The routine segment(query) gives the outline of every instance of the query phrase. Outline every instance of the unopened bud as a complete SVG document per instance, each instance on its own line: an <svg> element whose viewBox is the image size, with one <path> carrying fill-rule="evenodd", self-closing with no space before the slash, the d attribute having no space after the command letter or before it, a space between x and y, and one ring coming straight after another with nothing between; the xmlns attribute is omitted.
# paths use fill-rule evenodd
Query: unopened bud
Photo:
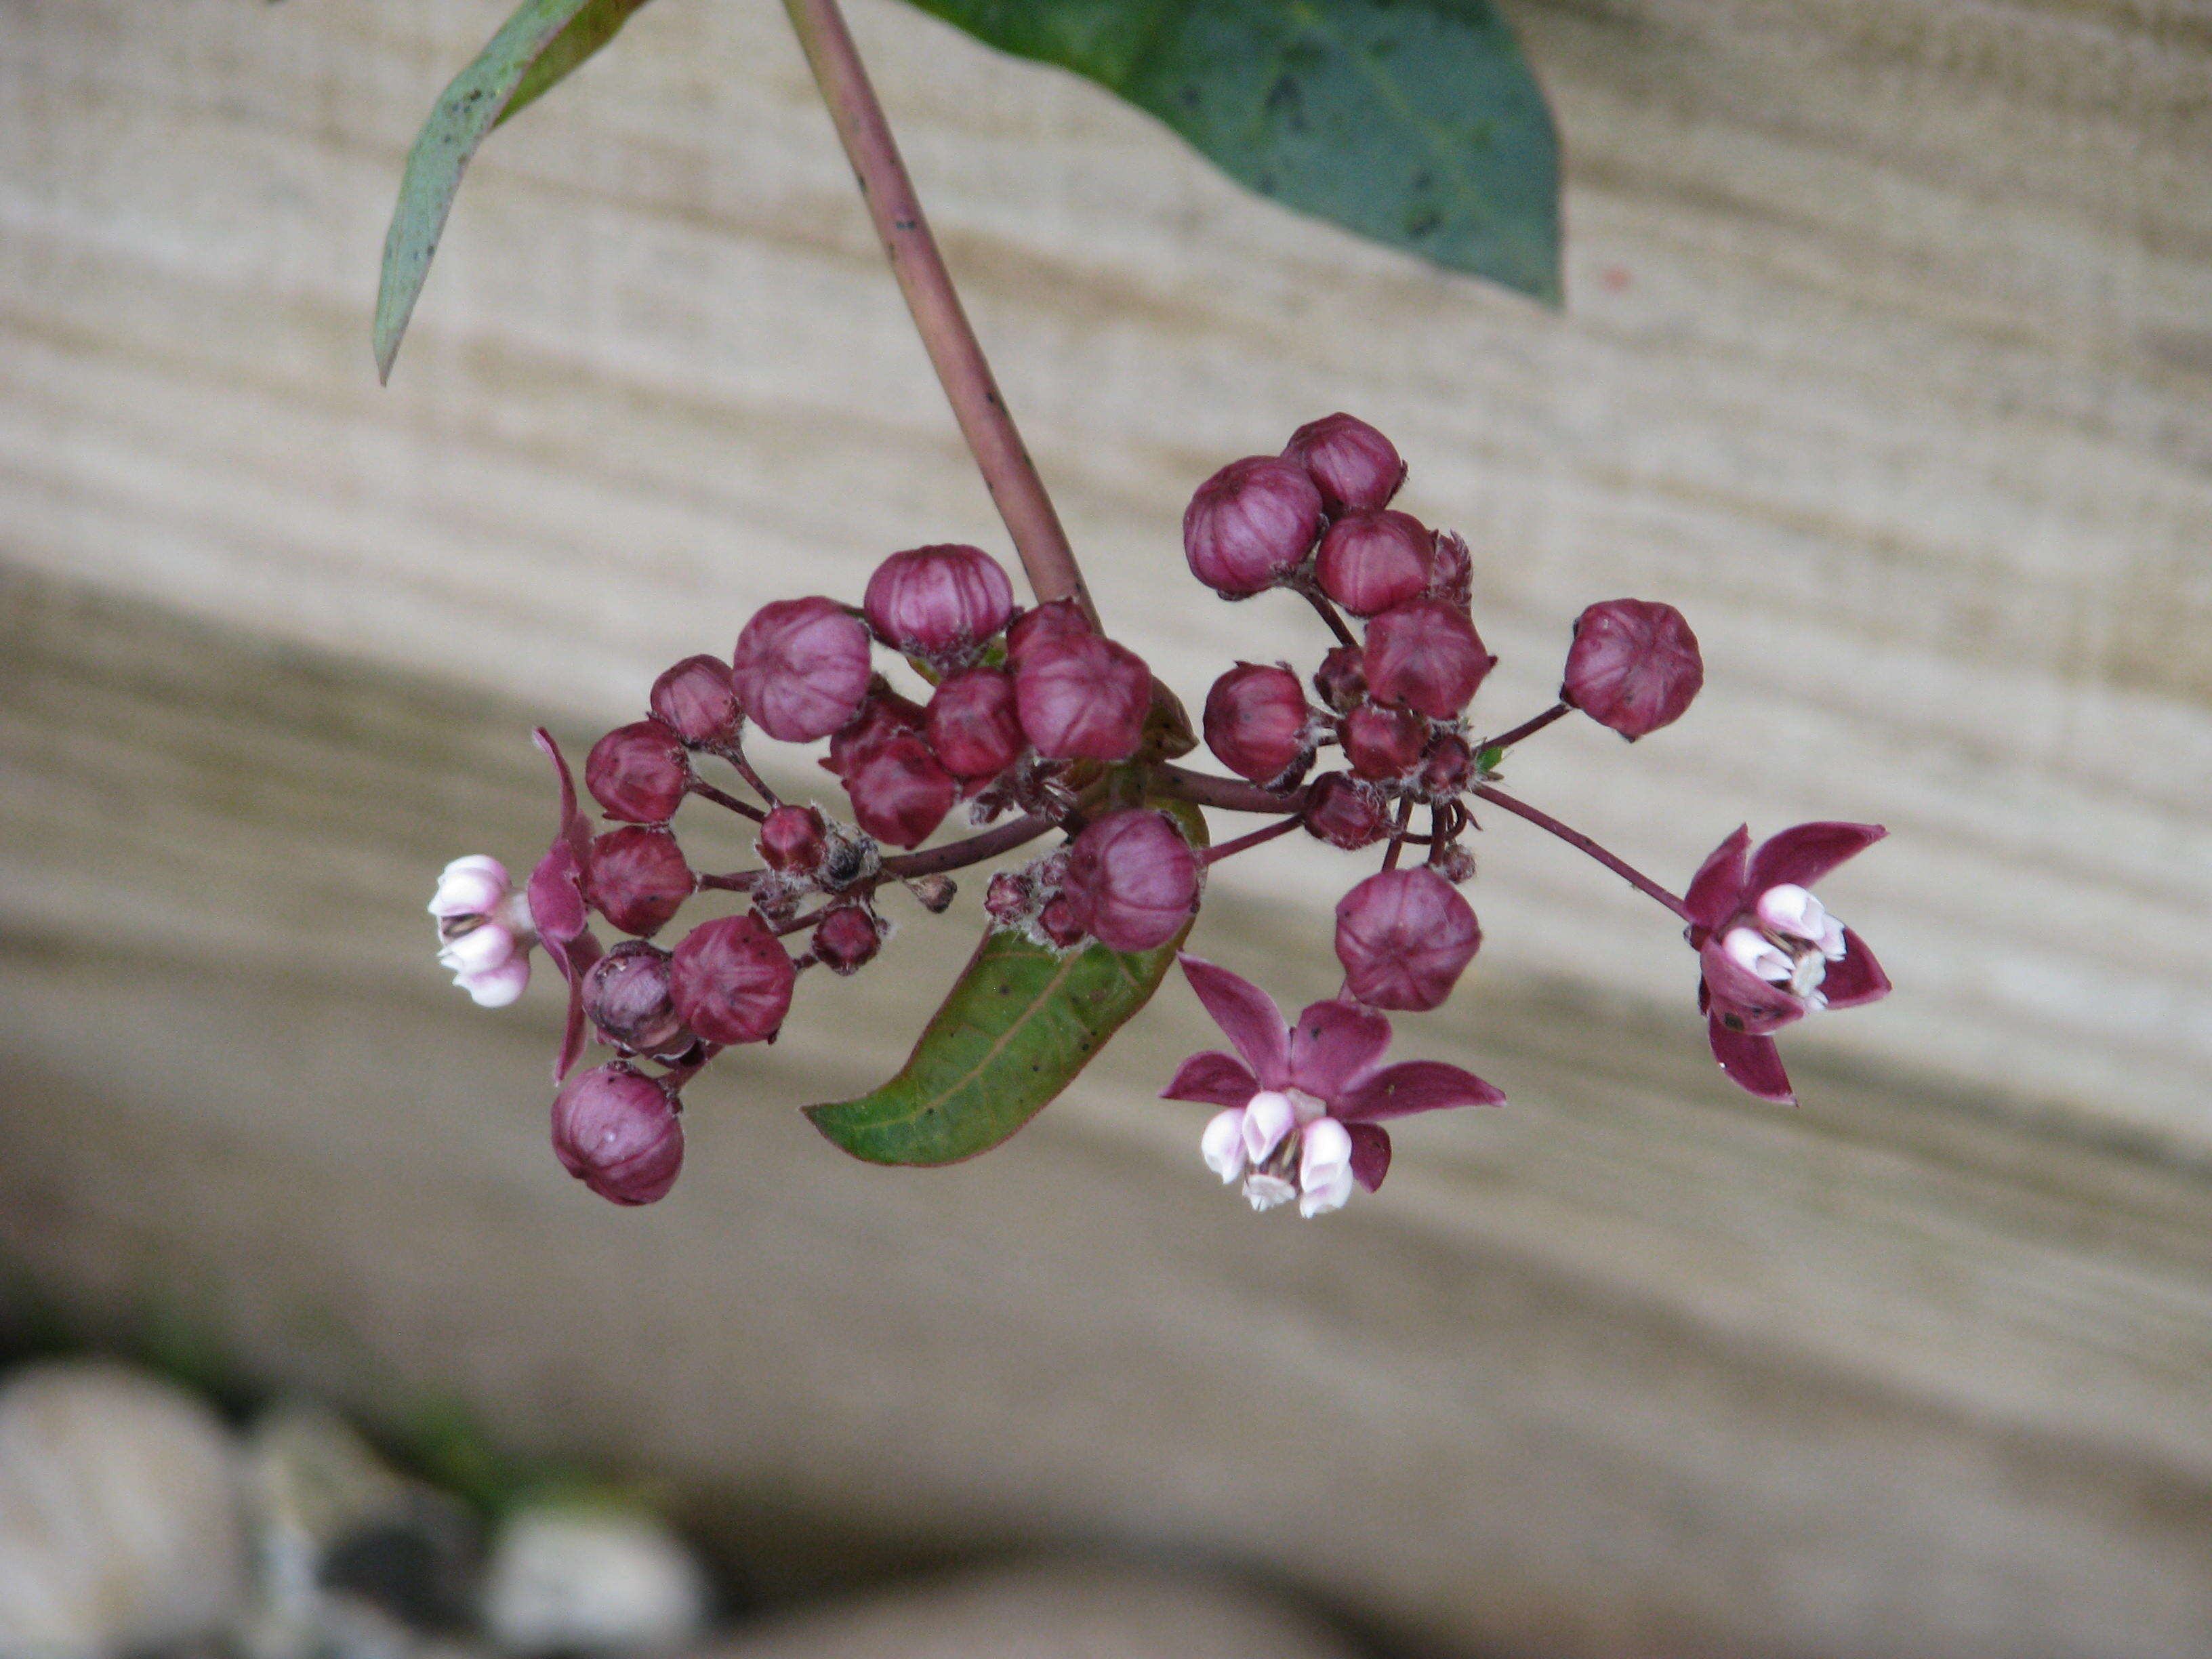
<svg viewBox="0 0 2212 1659"><path fill-rule="evenodd" d="M869 635L861 622L828 598L812 597L768 604L757 613L739 635L732 661L732 680L744 712L769 735L784 741L805 742L830 735L850 720L868 690L871 677Z"/></svg>
<svg viewBox="0 0 2212 1659"><path fill-rule="evenodd" d="M1082 927L1112 949L1127 952L1150 950L1165 943L1188 923L1197 900L1200 866L1188 841L1164 812L1133 807L1110 813L1085 828L1070 845L1063 891Z"/></svg>
<svg viewBox="0 0 2212 1659"><path fill-rule="evenodd" d="M811 875L822 865L827 847L827 826L820 811L811 806L786 805L770 810L762 825L756 845L763 863L781 873Z"/></svg>
<svg viewBox="0 0 2212 1659"><path fill-rule="evenodd" d="M1284 667L1241 662L1218 678L1209 691L1203 713L1203 729L1207 746L1231 771L1255 783L1266 783L1286 773L1310 752L1308 727L1312 714L1296 676Z"/></svg>
<svg viewBox="0 0 2212 1659"><path fill-rule="evenodd" d="M1066 633L1054 638L1032 637L1015 662L1016 708L1022 731L1041 755L1054 758L1119 760L1135 753L1152 707L1152 676L1141 659L1124 647L1094 635Z"/></svg>
<svg viewBox="0 0 2212 1659"><path fill-rule="evenodd" d="M788 1011L797 971L788 954L757 916L750 913L714 920L692 930L676 947L671 966L670 989L678 1013L697 1036L717 1044L753 1042L773 1037Z"/></svg>
<svg viewBox="0 0 2212 1659"><path fill-rule="evenodd" d="M561 1090L551 1109L553 1148L564 1168L599 1195L618 1204L635 1206L655 1201L668 1193L681 1168L684 1139L675 1097L662 1081L643 1075L625 1063L617 1062L578 1074Z"/></svg>
<svg viewBox="0 0 2212 1659"><path fill-rule="evenodd" d="M1436 596L1449 600L1464 611L1470 599L1472 572L1471 553L1465 539L1455 532L1438 532L1433 538L1431 555L1431 591Z"/></svg>
<svg viewBox="0 0 2212 1659"><path fill-rule="evenodd" d="M1324 774L1309 787L1301 821L1309 833L1340 849L1352 850L1370 844L1382 836L1387 826L1387 814L1381 797L1373 787L1341 771Z"/></svg>
<svg viewBox="0 0 2212 1659"><path fill-rule="evenodd" d="M1464 739L1445 732L1432 739L1423 760L1419 780L1420 791L1433 803L1445 800L1463 792L1473 781L1473 754Z"/></svg>
<svg viewBox="0 0 2212 1659"><path fill-rule="evenodd" d="M876 840L904 848L915 848L936 829L950 810L956 795L956 782L919 735L902 732L864 748L848 763L844 780L858 825Z"/></svg>
<svg viewBox="0 0 2212 1659"><path fill-rule="evenodd" d="M640 939L619 942L592 967L585 977L582 995L584 1011L606 1041L633 1052L662 1054L684 1046L691 1040L674 1007L669 992L670 954Z"/></svg>
<svg viewBox="0 0 2212 1659"><path fill-rule="evenodd" d="M879 951L883 936L879 921L860 904L842 904L831 908L813 931L812 948L816 959L841 975L850 975L874 957Z"/></svg>
<svg viewBox="0 0 2212 1659"><path fill-rule="evenodd" d="M1330 512L1382 508L1395 494L1406 477L1407 466L1390 441L1373 427L1347 414L1335 413L1300 427L1292 435L1283 457L1305 467Z"/></svg>
<svg viewBox="0 0 2212 1659"><path fill-rule="evenodd" d="M1427 861L1428 866L1442 878L1455 886L1472 879L1477 872L1475 854L1462 843L1451 842L1435 849Z"/></svg>
<svg viewBox="0 0 2212 1659"><path fill-rule="evenodd" d="M1254 457L1230 463L1199 488L1187 510L1182 526L1188 567L1200 581L1227 598L1246 597L1273 586L1304 562L1322 528L1322 500L1303 465L1274 458Z"/></svg>
<svg viewBox="0 0 2212 1659"><path fill-rule="evenodd" d="M1022 871L1005 871L994 875L988 887L983 906L994 922L1002 926L1015 924L1024 916L1036 899L1033 880Z"/></svg>
<svg viewBox="0 0 2212 1659"><path fill-rule="evenodd" d="M1315 575L1324 593L1356 616L1369 617L1418 597L1429 589L1432 578L1432 536L1426 527L1408 514L1390 510L1352 511L1338 519L1322 537Z"/></svg>
<svg viewBox="0 0 2212 1659"><path fill-rule="evenodd" d="M864 595L864 611L876 635L902 653L927 659L946 659L964 655L1005 628L1012 605L1012 589L1002 568L981 549L962 544L939 544L890 555L872 574Z"/></svg>
<svg viewBox="0 0 2212 1659"><path fill-rule="evenodd" d="M1453 719L1465 708L1497 659L1486 651L1469 618L1450 603L1436 599L1417 599L1376 617L1368 625L1364 660L1370 695L1378 702L1404 705L1437 720Z"/></svg>
<svg viewBox="0 0 2212 1659"><path fill-rule="evenodd" d="M1332 648L1325 656L1313 678L1316 690L1326 707L1340 714L1349 712L1366 699L1367 689L1363 652L1358 646L1343 645Z"/></svg>
<svg viewBox="0 0 2212 1659"><path fill-rule="evenodd" d="M883 678L878 675L855 716L834 734L823 767L841 777L848 777L863 757L894 738L918 736L927 728L923 708L896 693Z"/></svg>
<svg viewBox="0 0 2212 1659"><path fill-rule="evenodd" d="M728 665L709 653L686 658L663 672L652 687L648 702L653 714L673 730L684 743L695 745L727 742L735 735L741 715Z"/></svg>
<svg viewBox="0 0 2212 1659"><path fill-rule="evenodd" d="M1345 755L1357 775L1373 781L1401 779L1420 762L1429 735L1428 720L1407 709L1387 708L1370 702L1361 704L1345 717L1341 724L1340 740Z"/></svg>
<svg viewBox="0 0 2212 1659"><path fill-rule="evenodd" d="M677 731L655 718L619 727L600 738L588 754L586 769L586 787L611 818L637 823L659 824L671 819L688 791L692 777L689 755Z"/></svg>
<svg viewBox="0 0 2212 1659"><path fill-rule="evenodd" d="M1071 638L1091 636L1097 632L1075 601L1062 599L1040 605L1017 616L1006 629L1006 647L1008 666L1018 670L1028 653L1048 642L1060 642Z"/></svg>
<svg viewBox="0 0 2212 1659"><path fill-rule="evenodd" d="M942 914L951 907L957 896L957 885L954 878L948 874L939 872L908 878L905 884L909 892L926 911L933 915Z"/></svg>
<svg viewBox="0 0 2212 1659"><path fill-rule="evenodd" d="M588 876L590 902L620 931L647 938L671 920L696 886L695 878L674 836L663 828L624 827L598 836L592 842Z"/></svg>
<svg viewBox="0 0 2212 1659"><path fill-rule="evenodd" d="M1380 872L1353 887L1338 904L1335 947L1352 995L1372 1007L1423 1012L1443 1002L1480 944L1480 932L1473 909L1447 881L1424 866Z"/></svg>
<svg viewBox="0 0 2212 1659"><path fill-rule="evenodd" d="M1051 945L1063 951L1079 944L1090 935L1075 903L1064 895L1055 896L1045 903L1036 917L1036 928Z"/></svg>
<svg viewBox="0 0 2212 1659"><path fill-rule="evenodd" d="M1002 773L1020 754L1024 740L1017 711L1014 680L1010 674L994 668L974 668L950 675L939 684L927 707L926 731L929 744L948 772L965 781L984 781Z"/></svg>
<svg viewBox="0 0 2212 1659"><path fill-rule="evenodd" d="M1577 621L1560 698L1632 741L1673 722L1685 713L1703 684L1703 665L1697 639L1679 610L1663 603L1623 599L1590 605Z"/></svg>

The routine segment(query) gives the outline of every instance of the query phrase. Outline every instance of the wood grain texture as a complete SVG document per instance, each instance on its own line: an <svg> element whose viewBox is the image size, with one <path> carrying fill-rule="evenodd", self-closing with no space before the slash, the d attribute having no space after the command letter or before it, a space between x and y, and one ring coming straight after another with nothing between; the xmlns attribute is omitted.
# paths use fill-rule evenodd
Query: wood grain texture
<svg viewBox="0 0 2212 1659"><path fill-rule="evenodd" d="M376 250L412 124L499 19L496 1L11 0L0 35L0 934L12 1018L0 1237L41 1279L113 1313L166 1274L192 1281L270 1372L459 1389L526 1439L702 1472L742 1505L827 1516L836 1537L1152 1539L1284 1571L1398 1630L1511 1651L2166 1654L2212 1650L2212 27L2186 5L1619 0L1516 8L1569 150L1569 312L1558 319L1243 198L1143 118L884 3L854 9L921 189L1109 617L1191 700L1227 659L1318 649L1288 605L1192 603L1175 526L1197 479L1337 406L1384 425L1413 462L1406 506L1471 536L1498 726L1547 702L1572 615L1621 592L1680 604L1706 643L1710 687L1687 720L1634 748L1571 726L1515 757L1510 785L1676 881L1739 819L1878 818L1893 836L1830 885L1901 992L1788 1039L1806 1109L1778 1114L1723 1092L1687 1013L1691 965L1663 916L1517 823L1483 838L1485 955L1468 992L1404 1037L1504 1085L1508 1112L1408 1127L1385 1200L1319 1228L1255 1226L1195 1170L1195 1116L1149 1098L1203 1022L1170 996L1082 1091L975 1169L895 1178L833 1160L785 1105L878 1081L933 984L872 975L702 1109L678 1197L642 1221L585 1206L544 1156L538 1012L500 1023L441 1000L420 959L422 872L472 847L522 856L542 838L544 782L518 727L549 709L580 740L635 709L648 676L794 586L852 594L884 550L933 539L1000 543L774 9L659 4L474 166L391 392L376 391L366 341ZM1291 1002L1326 990L1326 915L1346 866L1285 842L1222 869L1200 942ZM948 975L965 945L916 921L906 948Z"/></svg>

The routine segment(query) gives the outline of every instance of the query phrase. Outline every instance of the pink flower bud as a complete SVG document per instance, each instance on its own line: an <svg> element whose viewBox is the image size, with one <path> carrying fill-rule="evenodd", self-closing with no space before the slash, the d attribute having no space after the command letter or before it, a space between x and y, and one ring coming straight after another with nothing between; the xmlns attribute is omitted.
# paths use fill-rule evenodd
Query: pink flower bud
<svg viewBox="0 0 2212 1659"><path fill-rule="evenodd" d="M827 827L822 814L814 807L787 805L770 810L763 823L756 845L763 863L780 872L812 875L820 866L827 849Z"/></svg>
<svg viewBox="0 0 2212 1659"><path fill-rule="evenodd" d="M1352 995L1373 1007L1421 1012L1441 1005L1480 946L1480 931L1471 907L1446 881L1424 866L1381 872L1356 885L1338 904L1335 947Z"/></svg>
<svg viewBox="0 0 2212 1659"><path fill-rule="evenodd" d="M677 1012L697 1036L715 1043L744 1043L773 1038L788 1010L797 973L792 959L757 915L750 913L709 921L691 931L677 946L671 964L670 991Z"/></svg>
<svg viewBox="0 0 2212 1659"><path fill-rule="evenodd" d="M1703 686L1703 667L1698 641L1679 610L1662 603L1622 599L1590 605L1577 619L1560 698L1632 741L1679 720Z"/></svg>
<svg viewBox="0 0 2212 1659"><path fill-rule="evenodd" d="M1035 902L1036 892L1034 880L1023 871L1003 871L994 875L988 886L983 907L994 923L1003 927L1018 924Z"/></svg>
<svg viewBox="0 0 2212 1659"><path fill-rule="evenodd" d="M1066 895L1054 896L1043 905L1036 919L1036 930L1056 948L1066 950L1082 943L1090 934L1075 903Z"/></svg>
<svg viewBox="0 0 2212 1659"><path fill-rule="evenodd" d="M1338 519L1322 537L1316 562L1316 577L1324 593L1356 616L1371 617L1425 593L1432 580L1432 536L1426 527L1408 514L1392 510L1352 511Z"/></svg>
<svg viewBox="0 0 2212 1659"><path fill-rule="evenodd" d="M623 1062L616 1062L576 1075L560 1091L552 1107L552 1146L563 1167L599 1196L622 1205L641 1205L658 1200L672 1188L682 1164L684 1140L676 1098L662 1081L647 1077Z"/></svg>
<svg viewBox="0 0 2212 1659"><path fill-rule="evenodd" d="M686 658L663 672L652 687L648 702L653 714L673 730L684 743L695 745L727 742L735 735L741 715L728 665L709 653Z"/></svg>
<svg viewBox="0 0 2212 1659"><path fill-rule="evenodd" d="M1168 941L1188 921L1197 899L1200 873L1198 858L1182 832L1164 812L1134 807L1110 813L1085 829L1070 846L1062 891L1078 924L1114 951L1148 951Z"/></svg>
<svg viewBox="0 0 2212 1659"><path fill-rule="evenodd" d="M1231 463L1200 486L1192 499L1183 520L1184 545L1189 567L1199 580L1225 597L1242 598L1265 590L1297 568L1306 559L1322 528L1322 500L1303 465L1274 458L1254 457Z"/></svg>
<svg viewBox="0 0 2212 1659"><path fill-rule="evenodd" d="M1358 646L1346 645L1332 648L1324 657L1314 677L1315 688L1325 706L1340 714L1347 713L1367 698L1367 689L1363 652Z"/></svg>
<svg viewBox="0 0 2212 1659"><path fill-rule="evenodd" d="M1418 599L1382 613L1368 623L1364 662L1370 695L1376 702L1405 705L1439 720L1453 719L1464 708L1496 660L1485 649L1470 620L1453 605L1438 599Z"/></svg>
<svg viewBox="0 0 2212 1659"><path fill-rule="evenodd" d="M1407 467L1389 439L1373 427L1345 413L1335 413L1298 428L1284 453L1285 459L1304 466L1316 484L1328 511L1383 508L1402 484Z"/></svg>
<svg viewBox="0 0 2212 1659"><path fill-rule="evenodd" d="M671 919L696 887L695 878L674 836L663 828L624 827L594 838L588 872L589 901L620 931L648 938Z"/></svg>
<svg viewBox="0 0 2212 1659"><path fill-rule="evenodd" d="M1476 872L1475 854L1462 844L1454 842L1433 852L1427 866L1443 880L1455 886L1473 878Z"/></svg>
<svg viewBox="0 0 2212 1659"><path fill-rule="evenodd" d="M586 787L611 818L639 823L662 824L672 817L688 791L692 775L689 756L677 731L657 719L622 726L604 735L591 750L586 767Z"/></svg>
<svg viewBox="0 0 2212 1659"><path fill-rule="evenodd" d="M901 732L862 748L848 763L844 780L858 826L880 842L908 849L917 846L942 822L955 799L956 781L936 759L924 739L910 732Z"/></svg>
<svg viewBox="0 0 2212 1659"><path fill-rule="evenodd" d="M1370 844L1382 836L1387 826L1387 815L1382 799L1371 786L1356 780L1347 772L1328 772L1310 785L1301 819L1309 833L1340 849L1352 850Z"/></svg>
<svg viewBox="0 0 2212 1659"><path fill-rule="evenodd" d="M1471 589L1471 556L1467 542L1456 533L1439 532L1433 537L1431 554L1431 593L1452 602L1463 611L1468 607Z"/></svg>
<svg viewBox="0 0 2212 1659"><path fill-rule="evenodd" d="M998 669L974 668L950 675L939 684L926 710L928 744L947 771L963 781L977 781L995 777L1018 757L1025 742L1017 711L1012 676Z"/></svg>
<svg viewBox="0 0 2212 1659"><path fill-rule="evenodd" d="M1002 568L981 549L960 544L942 544L902 551L890 556L872 575L864 596L865 616L878 636L902 653L928 659L964 654L1005 628L1012 605L1012 589Z"/></svg>
<svg viewBox="0 0 2212 1659"><path fill-rule="evenodd" d="M923 708L892 690L887 681L878 676L855 717L833 736L827 757L821 764L839 777L848 777L862 759L893 738L919 736L926 728Z"/></svg>
<svg viewBox="0 0 2212 1659"><path fill-rule="evenodd" d="M1284 667L1240 662L1217 679L1209 692L1204 709L1203 729L1207 746L1231 771L1255 783L1265 783L1285 774L1311 753L1307 730L1312 714L1296 676Z"/></svg>
<svg viewBox="0 0 2212 1659"><path fill-rule="evenodd" d="M744 712L770 736L785 741L805 742L827 736L851 720L868 689L871 676L869 635L861 622L828 598L812 597L768 604L757 613L739 635L732 663L732 683Z"/></svg>
<svg viewBox="0 0 2212 1659"><path fill-rule="evenodd" d="M1048 642L1060 643L1070 639L1091 636L1097 632L1073 600L1058 600L1038 605L1018 616L1007 627L1006 646L1008 665L1018 671L1028 653Z"/></svg>
<svg viewBox="0 0 2212 1659"><path fill-rule="evenodd" d="M1419 781L1420 792L1434 803L1448 799L1463 792L1473 780L1473 754L1465 741L1447 732L1436 737L1430 744L1423 761Z"/></svg>
<svg viewBox="0 0 2212 1659"><path fill-rule="evenodd" d="M816 959L841 975L850 975L877 956L884 933L878 920L860 904L842 904L831 908L813 931L812 948Z"/></svg>
<svg viewBox="0 0 2212 1659"><path fill-rule="evenodd" d="M1419 763L1429 736L1428 721L1408 709L1386 708L1371 702L1361 704L1344 718L1340 733L1343 750L1354 772L1361 777L1376 781L1401 779Z"/></svg>
<svg viewBox="0 0 2212 1659"><path fill-rule="evenodd" d="M584 1010L604 1038L623 1049L655 1054L670 1053L689 1045L691 1038L672 1004L669 992L670 953L637 939L619 942L586 972L582 994Z"/></svg>
<svg viewBox="0 0 2212 1659"><path fill-rule="evenodd" d="M1015 662L1016 708L1023 732L1043 757L1118 761L1133 754L1139 744L1152 702L1152 677L1141 659L1124 647L1094 635L1064 632L1052 637L1031 635Z"/></svg>

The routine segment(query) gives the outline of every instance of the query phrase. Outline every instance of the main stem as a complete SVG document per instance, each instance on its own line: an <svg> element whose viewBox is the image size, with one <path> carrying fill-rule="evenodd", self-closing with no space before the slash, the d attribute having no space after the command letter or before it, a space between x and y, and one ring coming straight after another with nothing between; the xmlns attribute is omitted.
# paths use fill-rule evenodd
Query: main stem
<svg viewBox="0 0 2212 1659"><path fill-rule="evenodd" d="M1470 790L1471 793L1520 817L1558 837L1587 854L1670 910L1687 923L1691 919L1684 901L1601 846L1593 840L1534 807L1487 785L1477 785Z"/></svg>
<svg viewBox="0 0 2212 1659"><path fill-rule="evenodd" d="M892 268L963 435L997 506L1039 602L1073 599L1095 625L1097 615L1062 526L1015 425L963 308L890 129L836 0L784 0L787 12L850 161Z"/></svg>

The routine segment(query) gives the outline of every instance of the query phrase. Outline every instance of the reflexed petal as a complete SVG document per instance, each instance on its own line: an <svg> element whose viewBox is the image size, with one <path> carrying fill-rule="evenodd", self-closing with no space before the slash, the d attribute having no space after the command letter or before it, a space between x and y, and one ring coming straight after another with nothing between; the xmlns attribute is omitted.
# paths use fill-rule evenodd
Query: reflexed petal
<svg viewBox="0 0 2212 1659"><path fill-rule="evenodd" d="M1288 1081L1288 1056L1285 1025L1277 1007L1262 990L1232 972L1184 953L1177 957L1195 994L1255 1073L1261 1085L1276 1089Z"/></svg>
<svg viewBox="0 0 2212 1659"><path fill-rule="evenodd" d="M1787 989L1765 981L1735 961L1718 939L1709 939L1699 956L1713 1021L1725 1024L1733 1030L1763 1034L1774 1030L1804 1017L1805 1005Z"/></svg>
<svg viewBox="0 0 2212 1659"><path fill-rule="evenodd" d="M1741 826L1709 855L1692 879L1684 899L1693 927L1707 930L1717 929L1741 909L1744 890L1744 858L1750 840L1747 826Z"/></svg>
<svg viewBox="0 0 2212 1659"><path fill-rule="evenodd" d="M1822 876L1887 834L1882 826L1834 822L1820 822L1792 826L1765 842L1753 857L1747 886L1751 892L1762 892L1786 883L1810 888Z"/></svg>
<svg viewBox="0 0 2212 1659"><path fill-rule="evenodd" d="M1828 966L1822 988L1831 1009L1844 1008L1876 1001L1888 994L1893 986L1875 957L1856 933L1846 928L1843 933L1844 955Z"/></svg>
<svg viewBox="0 0 2212 1659"><path fill-rule="evenodd" d="M1209 1051L1187 1058L1170 1083L1161 1092L1161 1097L1241 1109L1259 1090L1259 1084L1243 1063L1224 1054Z"/></svg>
<svg viewBox="0 0 2212 1659"><path fill-rule="evenodd" d="M1345 1001L1334 1000L1313 1004L1302 1012L1288 1036L1288 1075L1292 1085L1324 1101L1333 1102L1371 1072L1391 1042L1391 1025L1383 1015Z"/></svg>
<svg viewBox="0 0 2212 1659"><path fill-rule="evenodd" d="M1735 1032L1724 1028L1716 1018L1709 1023L1709 1041L1714 1056L1730 1079L1754 1096L1784 1104L1796 1103L1776 1044L1771 1037Z"/></svg>
<svg viewBox="0 0 2212 1659"><path fill-rule="evenodd" d="M1355 1123L1346 1126L1352 1142L1351 1169L1355 1180L1360 1187L1370 1192L1378 1190L1391 1163L1392 1149L1389 1132L1372 1123Z"/></svg>
<svg viewBox="0 0 2212 1659"><path fill-rule="evenodd" d="M1242 1139L1244 1113L1241 1109L1231 1109L1216 1115L1207 1124L1201 1135L1200 1153L1208 1168L1221 1176L1224 1184L1234 1182L1246 1168Z"/></svg>
<svg viewBox="0 0 2212 1659"><path fill-rule="evenodd" d="M568 976L568 1000L562 1040L552 1072L555 1083L561 1082L582 1053L586 1020L582 1000L585 976L602 952L595 937L586 931L568 944L562 969Z"/></svg>
<svg viewBox="0 0 2212 1659"><path fill-rule="evenodd" d="M1265 1091L1253 1097L1245 1109L1243 1127L1243 1146L1247 1158L1255 1164L1262 1164L1296 1126L1296 1110L1291 1102L1284 1093Z"/></svg>
<svg viewBox="0 0 2212 1659"><path fill-rule="evenodd" d="M1498 1089L1463 1069L1441 1062L1416 1060L1389 1066L1370 1077L1339 1104L1335 1115L1349 1123L1371 1122L1432 1110L1468 1105L1501 1105L1505 1098Z"/></svg>

